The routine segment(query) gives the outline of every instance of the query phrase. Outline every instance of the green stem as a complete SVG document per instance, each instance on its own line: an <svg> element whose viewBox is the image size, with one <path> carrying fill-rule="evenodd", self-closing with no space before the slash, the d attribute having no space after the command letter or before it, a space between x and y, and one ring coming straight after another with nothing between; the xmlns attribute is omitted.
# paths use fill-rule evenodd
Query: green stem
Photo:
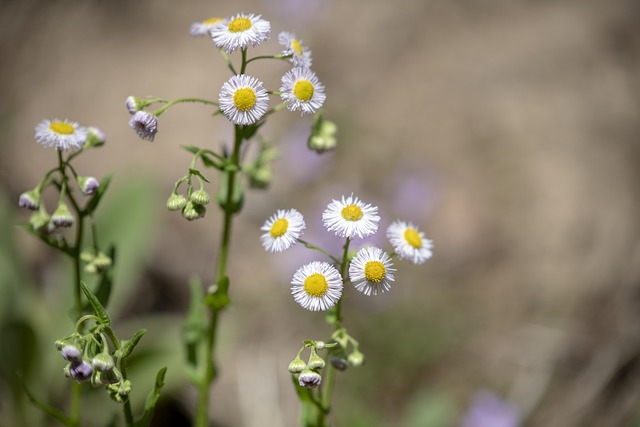
<svg viewBox="0 0 640 427"><path fill-rule="evenodd" d="M174 105L180 103L190 102L195 103L202 103L208 105L220 106L217 102L199 98L181 98L171 101L167 102L167 103L158 109L153 112L154 115L159 116L165 111Z"/></svg>
<svg viewBox="0 0 640 427"><path fill-rule="evenodd" d="M72 395L70 409L69 427L80 427L80 404L81 388L81 384L77 382L73 381L72 384Z"/></svg>
<svg viewBox="0 0 640 427"><path fill-rule="evenodd" d="M228 172L227 191L227 197L224 207L223 232L220 242L215 284L220 298L228 299L228 290L226 285L227 269L232 223L234 213L233 204L233 196L235 188L235 178L236 172L239 168L240 150L243 140L241 126L235 125L235 138L233 152L230 160L232 166ZM214 354L219 313L225 306L209 306L210 315L206 335L206 366L203 380L199 383L200 391L197 407L195 425L199 427L206 427L208 423L208 409L211 383L216 375Z"/></svg>
<svg viewBox="0 0 640 427"><path fill-rule="evenodd" d="M250 59L246 61L247 64L255 60L264 59L275 59L287 61L291 56L291 55L286 56L280 55L265 55L263 56L257 56Z"/></svg>
<svg viewBox="0 0 640 427"><path fill-rule="evenodd" d="M130 401L128 397L123 403L123 409L126 425L129 427L133 427L135 423L132 410ZM116 351L121 349L121 342L117 338L115 334L111 328L107 327L103 329L104 331L111 341ZM125 358L121 358L119 361L120 372L122 376L122 381L127 381L127 373L126 362ZM103 343L106 347L106 342Z"/></svg>
<svg viewBox="0 0 640 427"><path fill-rule="evenodd" d="M329 257L332 261L336 263L340 263L340 261L327 251L313 244L302 239L298 238L297 240L302 244L304 244L307 248L318 251Z"/></svg>

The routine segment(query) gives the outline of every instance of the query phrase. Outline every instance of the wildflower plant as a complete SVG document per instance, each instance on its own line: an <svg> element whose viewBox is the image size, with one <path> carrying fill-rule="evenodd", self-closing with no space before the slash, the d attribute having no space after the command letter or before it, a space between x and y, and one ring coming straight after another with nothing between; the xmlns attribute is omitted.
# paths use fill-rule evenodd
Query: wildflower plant
<svg viewBox="0 0 640 427"><path fill-rule="evenodd" d="M103 385L109 396L122 407L125 425L149 425L163 382L165 368L161 369L142 416L136 423L128 396L133 385L127 377L126 360L142 337L145 331L140 329L131 340L119 340L111 327L110 318L104 306L109 298L112 287L115 248L111 245L106 247L99 243L94 215L109 186L110 175L100 180L92 176L80 175L72 163L77 157L104 145L106 138L103 132L97 128L80 126L76 121L53 119L45 119L35 127L35 140L46 147L54 148L57 155L57 165L45 173L34 189L24 192L19 196L18 205L33 212L24 228L49 246L69 257L73 264L73 307L70 312L75 325L72 334L55 341L55 346L67 364L61 371L73 381L69 415L41 401L24 386L31 401L44 412L58 420L63 425L80 426L82 387L80 383L89 382L95 387ZM45 192L53 192L56 204L51 215L45 205ZM95 285L90 288L82 279L90 275Z"/></svg>
<svg viewBox="0 0 640 427"><path fill-rule="evenodd" d="M407 259L415 264L421 264L431 257L433 244L413 224L398 220L393 222L386 231L391 250L387 251L374 246L363 246L354 253L351 249L352 243L376 233L381 219L378 213L378 207L364 202L352 194L330 202L322 214L323 224L327 231L344 240L342 254L332 254L319 246L300 238L305 223L301 214L296 209L280 210L266 221L262 229L265 233L261 237L264 250L272 253L281 252L298 243L323 254L328 260L310 262L302 266L295 272L291 281L291 293L295 302L308 311L327 311L326 320L333 330L328 340L305 340L288 368L302 406L301 424L306 427L323 427L328 425L327 417L330 412L332 395L337 371L343 371L350 367L358 367L364 363L364 355L360 351L358 341L346 330L342 308L342 297L351 287L367 296L377 296L391 290L395 277L393 258ZM329 364L318 353L323 351L327 353ZM309 354L307 362L302 359L302 354L308 350Z"/></svg>
<svg viewBox="0 0 640 427"><path fill-rule="evenodd" d="M152 141L158 136L160 117L169 109L184 102L197 103L212 108L214 117L221 116L233 125L234 138L218 150L190 145L183 147L194 156L185 174L177 180L167 200L166 206L171 211L179 212L186 220L193 221L204 217L212 204L223 211L217 258L211 283L205 290L198 280L192 281L190 308L185 320L183 337L186 355L187 374L198 390L195 418L195 426L208 426L209 415L210 387L217 374L215 351L219 315L230 303L229 293L230 279L227 269L233 221L242 208L247 188L268 189L272 176L272 162L277 156L275 146L259 132L267 119L276 112L287 110L314 116L309 138L315 138L309 148L319 153L335 148L335 125L323 118L321 109L326 98L324 86L311 68L311 50L290 32L281 32L278 37L279 45L273 55L252 56L252 49L271 39L271 23L255 13L239 13L231 17L206 19L192 24L189 32L195 37L209 37L214 47L218 49L231 75L226 81L219 83L218 99L184 98L169 100L153 97L145 99L129 96L124 103L131 117L129 124L141 138ZM294 210L276 212L266 227L262 243L269 251L282 252L295 243L305 227L301 214ZM342 285L338 274L319 265L317 274L328 274L330 290L326 298L318 300L300 294L301 299L318 308L326 308L339 298ZM258 61L275 59L285 65L279 87L269 88L259 76ZM209 185L217 185L214 196L210 196ZM248 151L253 142L257 150ZM270 105L274 100L279 102L274 106ZM218 175L214 179L211 169Z"/></svg>

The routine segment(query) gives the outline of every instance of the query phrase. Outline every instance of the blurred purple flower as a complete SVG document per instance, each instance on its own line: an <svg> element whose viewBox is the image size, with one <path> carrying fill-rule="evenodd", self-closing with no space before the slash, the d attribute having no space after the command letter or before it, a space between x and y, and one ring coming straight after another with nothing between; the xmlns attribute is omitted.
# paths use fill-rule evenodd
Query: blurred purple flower
<svg viewBox="0 0 640 427"><path fill-rule="evenodd" d="M520 426L519 412L516 407L506 402L492 392L488 391L481 391L475 394L470 407L461 424L461 427L516 427Z"/></svg>
<svg viewBox="0 0 640 427"><path fill-rule="evenodd" d="M329 7L331 2L327 0L271 0L267 1L264 1L266 7L272 10L272 13L276 13L285 18L285 21L292 21L298 26L307 21L317 19L319 14Z"/></svg>

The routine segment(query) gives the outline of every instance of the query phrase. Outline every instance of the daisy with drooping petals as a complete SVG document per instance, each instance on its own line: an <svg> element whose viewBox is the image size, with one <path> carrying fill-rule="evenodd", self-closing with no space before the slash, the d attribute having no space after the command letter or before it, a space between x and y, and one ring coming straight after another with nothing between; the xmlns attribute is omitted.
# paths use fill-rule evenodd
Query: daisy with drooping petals
<svg viewBox="0 0 640 427"><path fill-rule="evenodd" d="M261 15L248 14L240 13L233 17L216 24L210 32L213 41L217 47L222 49L229 54L238 49L245 49L250 45L254 47L266 40L270 37L270 22L263 19L261 19Z"/></svg>
<svg viewBox="0 0 640 427"><path fill-rule="evenodd" d="M349 269L349 276L356 289L368 296L384 292L390 290L390 282L394 281L394 277L392 271L396 271L392 266L391 259L387 253L376 247L366 247L359 250L351 262Z"/></svg>
<svg viewBox="0 0 640 427"><path fill-rule="evenodd" d="M356 236L363 238L373 234L377 231L380 218L377 214L378 208L369 204L365 204L356 197L352 195L346 198L343 195L341 201L334 199L328 206L322 214L323 222L328 231L334 231L337 236L352 238Z"/></svg>
<svg viewBox="0 0 640 427"><path fill-rule="evenodd" d="M302 67L295 67L284 75L281 80L282 84L280 90L283 101L288 103L287 108L291 111L301 111L302 114L311 114L316 112L323 104L326 98L323 85L312 70Z"/></svg>
<svg viewBox="0 0 640 427"><path fill-rule="evenodd" d="M294 300L304 308L313 311L323 311L332 307L338 302L342 295L343 283L341 275L335 267L326 262L314 261L299 268L293 276L291 289Z"/></svg>
<svg viewBox="0 0 640 427"><path fill-rule="evenodd" d="M297 39L293 33L285 32L284 31L279 34L278 40L279 44L285 47L282 53L283 56L290 56L289 60L293 65L295 67L299 67L310 68L312 63L311 53L307 46L302 45L302 40Z"/></svg>
<svg viewBox="0 0 640 427"><path fill-rule="evenodd" d="M158 120L157 116L152 113L143 110L139 110L133 114L129 122L129 126L133 128L137 133L140 138L148 140L153 141L158 129Z"/></svg>
<svg viewBox="0 0 640 427"><path fill-rule="evenodd" d="M397 220L390 225L387 230L387 237L401 259L405 259L409 260L415 264L421 264L432 257L433 242L425 237L421 231L411 223Z"/></svg>
<svg viewBox="0 0 640 427"><path fill-rule="evenodd" d="M52 119L54 120L45 119L35 127L35 140L46 147L53 147L59 150L76 149L81 148L84 144L88 135L88 131L85 127L81 127L77 122L65 120Z"/></svg>
<svg viewBox="0 0 640 427"><path fill-rule="evenodd" d="M277 213L270 217L260 229L265 232L261 237L262 244L266 251L271 252L282 252L294 245L306 226L302 214L295 209L288 210L278 210Z"/></svg>
<svg viewBox="0 0 640 427"><path fill-rule="evenodd" d="M235 75L225 82L220 90L219 101L220 108L226 117L235 124L242 125L249 125L255 123L266 113L268 105L268 92L263 88L263 83L254 77L246 75Z"/></svg>
<svg viewBox="0 0 640 427"><path fill-rule="evenodd" d="M214 17L200 22L196 22L192 24L190 30L190 34L195 37L200 37L210 35L211 31L215 28L217 24L221 23L223 20L222 18Z"/></svg>

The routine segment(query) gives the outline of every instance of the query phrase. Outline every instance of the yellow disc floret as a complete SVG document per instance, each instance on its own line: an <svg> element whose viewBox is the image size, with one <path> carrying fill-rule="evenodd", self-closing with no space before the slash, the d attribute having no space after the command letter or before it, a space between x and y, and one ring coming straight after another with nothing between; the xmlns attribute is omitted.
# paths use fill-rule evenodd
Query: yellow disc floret
<svg viewBox="0 0 640 427"><path fill-rule="evenodd" d="M76 131L75 130L74 126L68 123L56 121L52 121L49 127L49 129L52 131L58 134L66 135L70 135L74 133Z"/></svg>
<svg viewBox="0 0 640 427"><path fill-rule="evenodd" d="M383 263L379 261L370 261L365 264L364 272L366 279L369 281L377 283L381 281L385 277L386 269Z"/></svg>
<svg viewBox="0 0 640 427"><path fill-rule="evenodd" d="M222 20L221 18L217 17L212 17L214 18L210 18L203 21L203 24L210 25L210 24L214 24Z"/></svg>
<svg viewBox="0 0 640 427"><path fill-rule="evenodd" d="M302 48L298 40L297 39L293 39L293 40L291 43L291 48L295 51L297 55L302 55L303 53Z"/></svg>
<svg viewBox="0 0 640 427"><path fill-rule="evenodd" d="M319 273L315 273L310 275L305 279L304 284L304 290L308 295L316 297L320 297L324 295L327 291L329 286L324 275Z"/></svg>
<svg viewBox="0 0 640 427"><path fill-rule="evenodd" d="M239 17L234 19L229 22L228 27L229 31L235 33L246 31L252 27L251 19L244 17Z"/></svg>
<svg viewBox="0 0 640 427"><path fill-rule="evenodd" d="M295 84L293 90L294 95L300 100L304 102L311 100L314 94L314 86L310 81L306 80L298 80Z"/></svg>
<svg viewBox="0 0 640 427"><path fill-rule="evenodd" d="M283 218L279 218L279 219L275 221L271 227L270 232L271 237L275 238L280 237L285 234L288 228L288 223L287 219Z"/></svg>
<svg viewBox="0 0 640 427"><path fill-rule="evenodd" d="M423 246L422 239L417 231L411 228L407 228L404 233L404 238L409 245L416 249L418 249L422 247Z"/></svg>
<svg viewBox="0 0 640 427"><path fill-rule="evenodd" d="M341 212L342 217L346 220L351 221L356 221L361 219L363 215L363 213L360 207L356 205L352 204L343 208Z"/></svg>
<svg viewBox="0 0 640 427"><path fill-rule="evenodd" d="M253 89L247 87L245 88L241 88L236 90L233 96L234 103L237 109L243 111L247 111L254 107L256 103L256 95Z"/></svg>

